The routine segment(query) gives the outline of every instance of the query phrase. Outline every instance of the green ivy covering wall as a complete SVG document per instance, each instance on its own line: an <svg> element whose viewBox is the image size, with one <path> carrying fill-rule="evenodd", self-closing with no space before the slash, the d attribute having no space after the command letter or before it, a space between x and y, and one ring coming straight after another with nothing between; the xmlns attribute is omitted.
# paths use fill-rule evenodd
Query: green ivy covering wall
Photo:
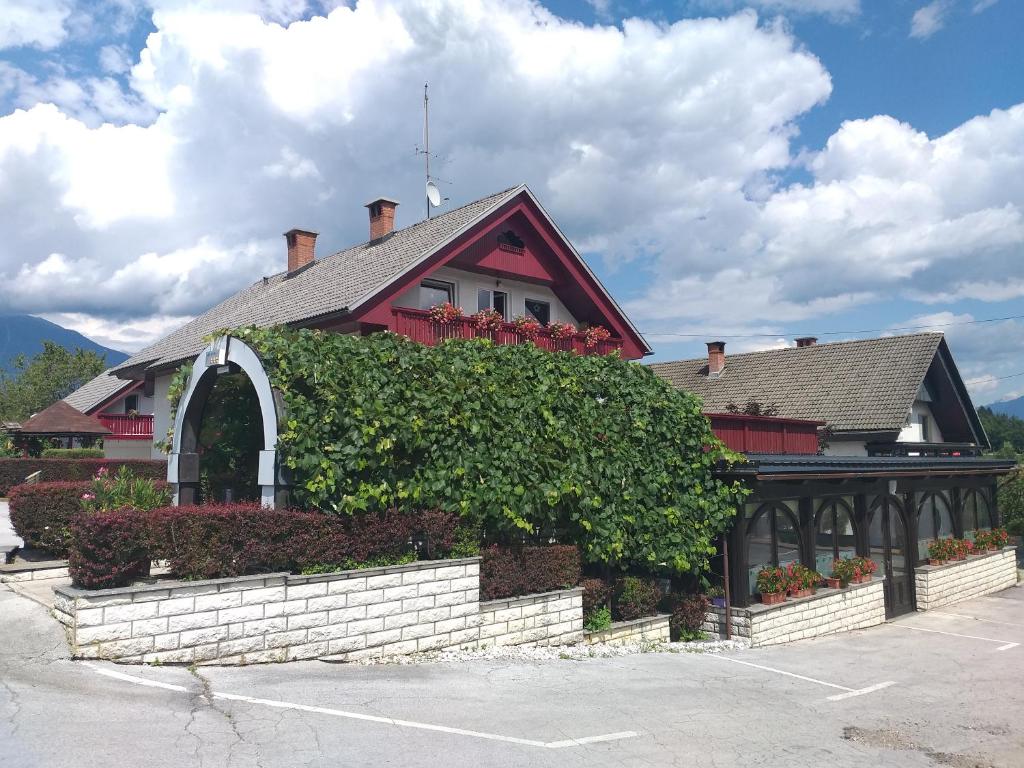
<svg viewBox="0 0 1024 768"><path fill-rule="evenodd" d="M347 514L365 510L438 508L459 513L495 536L555 531L559 540L578 543L586 561L688 572L705 568L715 538L728 526L744 490L715 478L711 471L719 460L736 459L714 436L697 397L674 390L644 367L612 356L581 356L543 351L530 344L498 347L485 340L449 341L431 348L389 333L360 337L301 330L247 328L230 332L252 346L262 358L271 384L282 393L288 411L277 448L295 477L294 496L298 504Z"/></svg>

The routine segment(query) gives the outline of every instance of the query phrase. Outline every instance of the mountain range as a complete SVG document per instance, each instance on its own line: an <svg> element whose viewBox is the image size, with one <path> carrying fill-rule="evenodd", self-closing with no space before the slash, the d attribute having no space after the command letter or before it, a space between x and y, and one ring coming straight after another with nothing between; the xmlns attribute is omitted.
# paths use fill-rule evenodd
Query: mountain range
<svg viewBox="0 0 1024 768"><path fill-rule="evenodd" d="M995 413L1013 416L1019 418L1024 418L1024 396L1013 399L994 403L986 406Z"/></svg>
<svg viewBox="0 0 1024 768"><path fill-rule="evenodd" d="M14 360L20 353L30 358L43 351L43 341L52 341L69 350L78 348L94 351L104 355L108 366L117 364L128 358L128 354L103 346L78 333L38 317L27 315L8 314L0 316L0 373L13 371Z"/></svg>

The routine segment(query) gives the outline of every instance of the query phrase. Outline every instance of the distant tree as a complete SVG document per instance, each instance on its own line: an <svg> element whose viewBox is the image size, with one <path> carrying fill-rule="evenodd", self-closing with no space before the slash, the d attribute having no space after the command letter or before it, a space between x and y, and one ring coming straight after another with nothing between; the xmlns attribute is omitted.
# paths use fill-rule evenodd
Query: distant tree
<svg viewBox="0 0 1024 768"><path fill-rule="evenodd" d="M978 408L978 414L990 442L993 447L997 446L1001 449L1007 442L1011 445L1014 452L1018 454L1024 453L1024 419L1010 415L996 413L987 407Z"/></svg>
<svg viewBox="0 0 1024 768"><path fill-rule="evenodd" d="M44 351L29 360L23 354L14 359L14 375L0 374L0 421L22 421L68 395L106 370L105 356L93 351L78 349L70 351L53 342L44 341Z"/></svg>
<svg viewBox="0 0 1024 768"><path fill-rule="evenodd" d="M1004 527L1012 534L1024 537L1024 467L1019 467L1000 481L998 488L998 506Z"/></svg>

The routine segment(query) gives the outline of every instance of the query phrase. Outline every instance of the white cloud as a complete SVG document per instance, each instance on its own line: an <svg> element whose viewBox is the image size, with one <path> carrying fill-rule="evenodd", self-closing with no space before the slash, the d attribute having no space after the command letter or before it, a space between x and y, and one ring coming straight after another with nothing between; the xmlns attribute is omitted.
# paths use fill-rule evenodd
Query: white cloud
<svg viewBox="0 0 1024 768"><path fill-rule="evenodd" d="M972 13L977 14L982 12L994 6L1000 0L975 0L972 6Z"/></svg>
<svg viewBox="0 0 1024 768"><path fill-rule="evenodd" d="M131 66L131 60L127 51L123 46L117 45L106 45L101 48L99 52L99 63L104 72L111 74L122 74L127 72Z"/></svg>
<svg viewBox="0 0 1024 768"><path fill-rule="evenodd" d="M71 3L65 0L6 0L0 10L0 49L22 46L34 46L45 50L56 47L67 37L65 23L71 12Z"/></svg>
<svg viewBox="0 0 1024 768"><path fill-rule="evenodd" d="M910 37L920 39L927 39L944 27L947 17L953 6L952 0L934 0L914 12L911 21Z"/></svg>

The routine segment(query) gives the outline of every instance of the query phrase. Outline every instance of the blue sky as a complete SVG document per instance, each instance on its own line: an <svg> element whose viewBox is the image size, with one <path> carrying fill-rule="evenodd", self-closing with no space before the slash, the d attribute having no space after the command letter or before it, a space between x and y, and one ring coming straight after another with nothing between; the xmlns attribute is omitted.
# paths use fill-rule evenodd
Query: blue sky
<svg viewBox="0 0 1024 768"><path fill-rule="evenodd" d="M137 349L257 277L280 269L279 233L296 224L320 230L325 249L334 250L365 237L360 201L384 188L404 200L417 197L419 92L424 79L432 80L433 144L449 161L440 173L454 183L445 190L455 204L523 180L529 183L665 359L701 355L704 340L723 336L733 352L780 345L805 332L836 340L924 326L945 332L978 403L1024 394L1024 323L1024 309L1024 57L1019 54L1024 4L1013 0L695 0L663 3L500 0L377 0L346 9L302 0L150 0L11 0L19 12L0 22L0 200L0 225L16 234L0 247L0 279L15 286L6 308L40 314L118 348ZM400 208L399 225L415 222L419 206Z"/></svg>

